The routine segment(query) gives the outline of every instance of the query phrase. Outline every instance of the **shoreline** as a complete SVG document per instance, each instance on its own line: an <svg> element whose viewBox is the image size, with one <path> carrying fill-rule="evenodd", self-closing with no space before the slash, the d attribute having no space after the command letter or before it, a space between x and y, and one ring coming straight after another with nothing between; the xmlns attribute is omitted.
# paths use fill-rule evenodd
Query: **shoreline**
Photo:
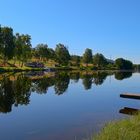
<svg viewBox="0 0 140 140"><path fill-rule="evenodd" d="M95 71L101 72L105 72L103 71L109 72L113 72L111 71L116 72L139 72L134 70L133 69L131 70L119 70L105 69L100 69L94 70L93 68L93 70L88 68L80 69L82 68L78 68L74 67L76 68L70 67L48 67L54 71L71 71L75 70L80 71L93 71L97 72ZM37 68L25 67L21 68L11 67L0 67L0 73L9 72L21 72L36 71L47 71L43 68Z"/></svg>
<svg viewBox="0 0 140 140"><path fill-rule="evenodd" d="M130 140L128 139L138 140L140 138L139 127L138 123L140 120L140 114L139 112L133 116L119 120L115 121L115 120L110 122L105 125L104 126L99 133L98 133L93 136L91 140L112 140L113 137L113 140Z"/></svg>

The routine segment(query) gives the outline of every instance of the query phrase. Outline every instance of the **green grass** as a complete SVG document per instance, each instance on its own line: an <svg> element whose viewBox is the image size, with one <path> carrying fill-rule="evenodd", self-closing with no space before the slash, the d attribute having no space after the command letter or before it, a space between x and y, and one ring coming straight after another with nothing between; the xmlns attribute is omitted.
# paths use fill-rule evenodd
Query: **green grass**
<svg viewBox="0 0 140 140"><path fill-rule="evenodd" d="M18 67L20 68L14 67L0 67L0 72L14 72L27 71L39 71L43 69L41 68L37 68L23 67Z"/></svg>
<svg viewBox="0 0 140 140"><path fill-rule="evenodd" d="M94 136L92 140L140 140L140 114L137 115L131 118L122 120L117 122L111 122L105 126L101 132L97 135L95 137Z"/></svg>

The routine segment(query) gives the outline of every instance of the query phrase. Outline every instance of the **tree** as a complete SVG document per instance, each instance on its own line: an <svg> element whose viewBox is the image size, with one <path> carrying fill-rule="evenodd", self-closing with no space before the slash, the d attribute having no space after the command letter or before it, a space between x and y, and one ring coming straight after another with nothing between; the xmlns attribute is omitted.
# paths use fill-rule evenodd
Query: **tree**
<svg viewBox="0 0 140 140"><path fill-rule="evenodd" d="M31 54L32 58L39 59L40 59L40 56L37 51L36 48L32 48L31 50Z"/></svg>
<svg viewBox="0 0 140 140"><path fill-rule="evenodd" d="M31 41L30 43L31 37L28 35L23 35L21 36L22 42L22 48L21 61L22 61L21 68L23 65L23 63L27 62L28 59L31 58Z"/></svg>
<svg viewBox="0 0 140 140"><path fill-rule="evenodd" d="M62 44L57 44L56 47L55 51L56 57L56 61L60 64L64 66L68 65L70 59L70 55L68 50L67 47Z"/></svg>
<svg viewBox="0 0 140 140"><path fill-rule="evenodd" d="M0 52L3 58L3 61L4 65L6 64L7 60L12 58L14 54L14 47L15 49L14 40L13 29L8 27L0 27Z"/></svg>
<svg viewBox="0 0 140 140"><path fill-rule="evenodd" d="M115 60L115 64L118 69L123 69L124 67L124 59L123 58L119 58Z"/></svg>
<svg viewBox="0 0 140 140"><path fill-rule="evenodd" d="M122 69L120 70L125 69L123 70L133 69L133 63L131 61L123 59L124 58L119 58L115 60L115 64L117 68L118 69Z"/></svg>
<svg viewBox="0 0 140 140"><path fill-rule="evenodd" d="M46 44L38 44L35 49L36 51L36 52L40 58L40 60L43 60L44 61L49 58L49 54L48 45Z"/></svg>
<svg viewBox="0 0 140 140"><path fill-rule="evenodd" d="M27 60L31 58L31 47L32 47L31 43L31 39L30 35L26 34L27 35L21 34L23 35L17 34L16 35L16 40L15 38L16 42L15 40L16 44L15 42L16 46L15 51L16 52L16 56L22 63L21 64L21 68L26 61L27 63Z"/></svg>
<svg viewBox="0 0 140 140"><path fill-rule="evenodd" d="M15 44L14 55L14 65L16 62L16 60L21 60L22 48L22 44L21 35L18 33L16 33L14 40Z"/></svg>
<svg viewBox="0 0 140 140"><path fill-rule="evenodd" d="M48 48L49 59L55 60L56 59L56 55L55 52L52 48Z"/></svg>
<svg viewBox="0 0 140 140"><path fill-rule="evenodd" d="M128 78L130 78L132 76L132 72L116 72L115 74L115 78L118 80L122 80Z"/></svg>
<svg viewBox="0 0 140 140"><path fill-rule="evenodd" d="M85 63L87 65L92 62L92 50L88 48L84 51L86 52L83 54L83 63Z"/></svg>
<svg viewBox="0 0 140 140"><path fill-rule="evenodd" d="M2 47L1 48L2 43L2 35L1 28L1 24L0 26L0 50ZM0 51L1 53L1 49Z"/></svg>
<svg viewBox="0 0 140 140"><path fill-rule="evenodd" d="M93 64L97 66L98 68L101 67L105 66L107 63L107 61L105 57L101 54L98 53L94 55L93 58Z"/></svg>
<svg viewBox="0 0 140 140"><path fill-rule="evenodd" d="M23 34L21 35L17 33L15 37L15 47L16 45L15 50L15 55L16 59L20 60L22 63L21 64L21 68L26 61L27 63L27 60L31 58L31 41L30 43L31 37L30 36L26 34L26 35Z"/></svg>
<svg viewBox="0 0 140 140"><path fill-rule="evenodd" d="M80 65L80 56L76 55L71 55L71 61L73 65L78 66Z"/></svg>

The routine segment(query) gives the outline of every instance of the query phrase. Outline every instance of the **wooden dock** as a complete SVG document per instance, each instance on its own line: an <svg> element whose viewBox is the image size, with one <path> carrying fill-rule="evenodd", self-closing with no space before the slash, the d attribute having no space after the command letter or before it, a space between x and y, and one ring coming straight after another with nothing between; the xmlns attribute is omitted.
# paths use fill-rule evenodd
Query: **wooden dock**
<svg viewBox="0 0 140 140"><path fill-rule="evenodd" d="M120 97L124 98L135 99L139 99L140 101L140 94L134 94L130 93L126 93L124 94L120 94Z"/></svg>

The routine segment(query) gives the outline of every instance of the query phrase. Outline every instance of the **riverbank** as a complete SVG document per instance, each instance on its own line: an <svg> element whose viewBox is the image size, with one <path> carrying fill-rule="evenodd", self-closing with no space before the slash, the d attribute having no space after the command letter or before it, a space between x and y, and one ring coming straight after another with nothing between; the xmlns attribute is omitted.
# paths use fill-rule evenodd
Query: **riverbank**
<svg viewBox="0 0 140 140"><path fill-rule="evenodd" d="M87 71L113 71L114 73L114 71L129 72L134 72L134 70L119 70L115 69L117 70L113 69L115 70L109 69L95 69L97 70L90 68L92 67L71 67L65 66L67 67L49 67L49 68L54 70L55 71L60 71L58 70L62 71L60 70L69 71L73 70L84 71L82 70ZM0 73L7 72L21 72L26 71L24 72L29 71L45 71L45 68L36 68L28 67L22 66L24 67L0 67Z"/></svg>
<svg viewBox="0 0 140 140"><path fill-rule="evenodd" d="M138 115L134 116L131 118L126 119L119 121L115 122L111 122L105 126L99 134L92 139L93 140L139 140L140 138L140 112Z"/></svg>
<svg viewBox="0 0 140 140"><path fill-rule="evenodd" d="M25 67L0 67L0 71L1 73L4 72L21 72L26 71L24 72L29 71L46 71L46 68L35 68L27 67L23 66ZM80 68L78 69L79 68L65 67L50 67L48 68L54 71L59 70L80 70Z"/></svg>
<svg viewBox="0 0 140 140"><path fill-rule="evenodd" d="M21 68L15 67L0 67L0 71L1 73L4 72L16 72L29 71L40 71L44 69L42 68L36 68L22 67Z"/></svg>

